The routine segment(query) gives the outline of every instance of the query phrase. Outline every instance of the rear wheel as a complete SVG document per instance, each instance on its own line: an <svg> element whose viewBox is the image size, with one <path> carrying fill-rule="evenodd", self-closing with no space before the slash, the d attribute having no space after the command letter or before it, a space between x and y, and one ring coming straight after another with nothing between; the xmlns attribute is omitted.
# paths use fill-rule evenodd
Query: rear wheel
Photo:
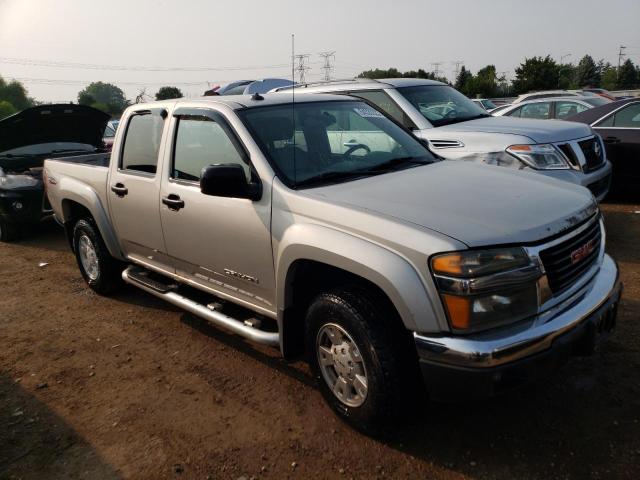
<svg viewBox="0 0 640 480"><path fill-rule="evenodd" d="M98 230L91 220L81 219L75 224L73 234L73 242L76 259L83 278L93 290L102 295L106 295L114 291L122 284L121 275L123 264L110 255Z"/></svg>
<svg viewBox="0 0 640 480"><path fill-rule="evenodd" d="M417 381L417 362L409 333L396 321L395 313L367 289L356 287L319 294L309 308L306 319L306 338L309 363L324 398L338 415L355 427L368 431L377 431L400 418L409 411L421 391L421 385Z"/></svg>

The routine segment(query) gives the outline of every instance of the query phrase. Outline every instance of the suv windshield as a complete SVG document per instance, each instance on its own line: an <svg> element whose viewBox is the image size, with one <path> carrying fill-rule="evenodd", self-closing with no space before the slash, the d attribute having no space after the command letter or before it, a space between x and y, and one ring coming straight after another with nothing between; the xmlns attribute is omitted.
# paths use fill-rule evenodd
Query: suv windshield
<svg viewBox="0 0 640 480"><path fill-rule="evenodd" d="M484 117L490 116L483 108L475 103L467 97L453 88L446 85L423 85L425 86L402 87L396 89L401 94L435 127L451 124Z"/></svg>
<svg viewBox="0 0 640 480"><path fill-rule="evenodd" d="M286 104L248 109L239 113L279 176L290 187L308 187L360 178L433 162L435 158L422 143L388 118L364 102L350 101L295 103L295 115L291 104Z"/></svg>

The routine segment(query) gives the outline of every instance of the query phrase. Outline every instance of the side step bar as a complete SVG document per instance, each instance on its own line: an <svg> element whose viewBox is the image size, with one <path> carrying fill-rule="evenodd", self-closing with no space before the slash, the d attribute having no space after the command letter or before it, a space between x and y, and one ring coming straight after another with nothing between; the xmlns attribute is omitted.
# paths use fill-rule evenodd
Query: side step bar
<svg viewBox="0 0 640 480"><path fill-rule="evenodd" d="M249 326L238 320L214 310L211 310L205 306L173 291L170 287L162 288L155 281L153 286L150 281L143 281L141 273L145 271L137 267L131 266L123 271L122 277L125 282L134 286L206 320L212 324L244 337L253 342L276 347L279 346L279 334L276 332L268 332Z"/></svg>

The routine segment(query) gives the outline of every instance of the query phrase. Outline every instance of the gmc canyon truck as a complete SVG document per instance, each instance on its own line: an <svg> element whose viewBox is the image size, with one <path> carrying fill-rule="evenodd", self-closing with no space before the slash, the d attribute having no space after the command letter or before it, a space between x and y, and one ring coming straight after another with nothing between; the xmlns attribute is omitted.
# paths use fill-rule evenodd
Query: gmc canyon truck
<svg viewBox="0 0 640 480"><path fill-rule="evenodd" d="M549 176L587 187L599 202L605 197L610 187L612 171L611 163L607 160L603 141L590 127L569 122L505 117L494 117L467 97L450 86L438 81L407 78L396 78L376 80L360 78L294 86L297 92L333 94L345 94L363 99L390 115L420 138L428 141L433 151L442 157L451 160L461 160L506 167ZM285 86L273 90L281 92L290 91L292 87Z"/></svg>
<svg viewBox="0 0 640 480"><path fill-rule="evenodd" d="M374 428L399 414L426 389L432 397L468 401L468 395L490 395L548 373L574 353L591 351L599 338L614 326L621 289L617 266L605 252L605 231L597 203L587 189L550 178L506 169L438 160L423 143L391 119L361 100L342 96L319 95L259 94L252 96L207 97L199 100L176 100L130 106L124 113L111 155L48 160L44 163L47 193L58 221L64 226L84 280L99 294L109 294L121 280L253 342L279 347L284 358L307 357L324 397L339 415L360 428Z"/></svg>

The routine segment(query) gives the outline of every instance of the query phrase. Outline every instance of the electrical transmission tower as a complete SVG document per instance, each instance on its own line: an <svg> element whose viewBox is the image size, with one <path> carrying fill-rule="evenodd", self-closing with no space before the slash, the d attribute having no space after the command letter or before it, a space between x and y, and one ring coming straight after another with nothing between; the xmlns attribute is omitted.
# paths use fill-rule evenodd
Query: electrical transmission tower
<svg viewBox="0 0 640 480"><path fill-rule="evenodd" d="M617 80L619 80L619 75L620 69L622 62L623 57L627 56L626 55L624 52L624 51L627 47L622 45L621 44L619 48L618 59L618 68L616 74L617 72Z"/></svg>
<svg viewBox="0 0 640 480"><path fill-rule="evenodd" d="M430 64L434 67L433 68L434 77L438 78L440 71L440 65L442 65L442 62L433 62Z"/></svg>
<svg viewBox="0 0 640 480"><path fill-rule="evenodd" d="M455 67L454 79L453 81L455 82L458 76L460 69L460 68L464 63L464 61L462 60L458 60L451 62Z"/></svg>
<svg viewBox="0 0 640 480"><path fill-rule="evenodd" d="M309 57L309 54L297 54L299 55L294 55L294 59L297 60L297 65L294 69L298 72L299 78L299 83L301 84L305 83L305 77L306 71L310 70L310 67L306 65L306 63Z"/></svg>
<svg viewBox="0 0 640 480"><path fill-rule="evenodd" d="M333 65L331 63L331 59L335 60L335 51L326 51L324 52L320 52L318 55L324 59L324 63L322 68L324 71L324 81L331 81L331 73L333 69Z"/></svg>

